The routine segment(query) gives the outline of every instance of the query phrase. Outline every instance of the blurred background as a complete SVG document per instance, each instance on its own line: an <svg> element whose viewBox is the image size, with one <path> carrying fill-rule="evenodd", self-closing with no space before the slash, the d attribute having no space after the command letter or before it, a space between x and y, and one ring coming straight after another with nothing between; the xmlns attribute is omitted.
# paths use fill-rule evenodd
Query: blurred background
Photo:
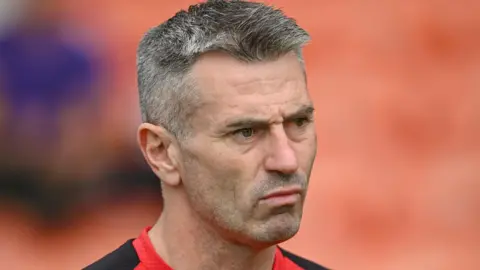
<svg viewBox="0 0 480 270"><path fill-rule="evenodd" d="M269 2L281 7L311 33L313 40L305 52L310 90L316 106L319 147L301 229L298 235L282 246L334 269L416 269L421 270L480 269L480 2L473 0L410 0L370 1L276 0ZM129 1L105 0L0 0L0 240L0 269L80 269L138 235L144 227L153 223L161 211L160 185L145 163L135 143L136 128L140 122L136 84L135 55L137 45L144 32L197 1L177 0L151 0Z"/></svg>

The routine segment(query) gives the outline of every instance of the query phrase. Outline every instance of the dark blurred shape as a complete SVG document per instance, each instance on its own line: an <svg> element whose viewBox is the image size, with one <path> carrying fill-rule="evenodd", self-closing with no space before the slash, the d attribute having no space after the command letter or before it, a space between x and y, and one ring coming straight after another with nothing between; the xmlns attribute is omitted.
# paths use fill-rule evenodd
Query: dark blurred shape
<svg viewBox="0 0 480 270"><path fill-rule="evenodd" d="M59 140L61 120L63 113L71 110L86 100L93 101L92 92L99 70L92 53L87 46L68 37L75 35L75 29L64 28L57 20L55 9L46 1L32 1L33 5L27 15L28 20L13 28L0 38L0 59L3 97L8 105L5 114L3 132L9 146L13 147L10 152L10 158L17 155L18 146L30 145L29 150L23 152L28 155L38 151L42 152L42 156ZM22 163L29 157L22 155ZM34 163L40 161L36 159Z"/></svg>
<svg viewBox="0 0 480 270"><path fill-rule="evenodd" d="M77 33L76 29L62 22L59 10L60 6L58 1L30 1L26 7L25 19L7 31L0 38L0 82L4 107L1 131L2 140L1 165L1 184L4 195L19 199L35 207L36 212L49 219L62 212L74 198L71 183L58 185L48 181L56 170L52 165L58 157L58 145L63 139L64 131L72 125L85 125L87 121L72 124L71 114L96 114L95 97L98 93L96 87L100 72L99 63L90 44ZM86 125L84 133L90 132Z"/></svg>
<svg viewBox="0 0 480 270"><path fill-rule="evenodd" d="M16 201L25 205L50 228L61 226L67 221L74 206L83 203L90 204L113 197L138 185L157 186L154 191L159 192L159 182L143 163L135 162L124 166L124 157L143 160L132 146L118 145L128 151L120 157L114 156L105 141L109 138L102 138L102 126L101 98L108 85L104 56L98 53L98 40L94 40L82 29L62 18L62 1L55 0L29 1L24 12L24 19L0 35L0 139L0 198Z"/></svg>

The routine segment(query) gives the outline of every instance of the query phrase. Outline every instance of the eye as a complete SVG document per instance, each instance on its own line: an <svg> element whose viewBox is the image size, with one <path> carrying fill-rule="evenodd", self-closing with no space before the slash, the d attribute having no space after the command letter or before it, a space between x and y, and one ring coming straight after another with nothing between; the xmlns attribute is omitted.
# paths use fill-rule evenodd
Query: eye
<svg viewBox="0 0 480 270"><path fill-rule="evenodd" d="M293 121L296 126L298 127L302 127L306 125L311 122L311 119L306 117L302 117L304 118L298 118Z"/></svg>
<svg viewBox="0 0 480 270"><path fill-rule="evenodd" d="M231 132L231 136L234 141L239 144L249 144L254 142L260 134L261 133L259 129L253 128L244 128Z"/></svg>
<svg viewBox="0 0 480 270"><path fill-rule="evenodd" d="M253 128L244 128L237 130L233 133L235 136L239 136L247 139L253 137L255 134L255 132Z"/></svg>
<svg viewBox="0 0 480 270"><path fill-rule="evenodd" d="M305 138L309 133L308 131L311 123L313 122L313 119L309 117L300 117L291 120L285 123L284 127L288 137L294 140L299 140Z"/></svg>

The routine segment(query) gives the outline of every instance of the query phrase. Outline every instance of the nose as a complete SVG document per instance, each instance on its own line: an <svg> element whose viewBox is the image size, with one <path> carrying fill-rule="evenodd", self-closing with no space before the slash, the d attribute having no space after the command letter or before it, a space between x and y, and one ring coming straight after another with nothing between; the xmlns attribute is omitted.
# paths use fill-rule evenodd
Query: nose
<svg viewBox="0 0 480 270"><path fill-rule="evenodd" d="M296 153L290 144L292 143L289 139L282 125L278 127L272 128L273 129L270 134L267 152L267 156L265 160L265 170L272 172L276 172L284 174L291 174L295 173L298 169L298 161Z"/></svg>

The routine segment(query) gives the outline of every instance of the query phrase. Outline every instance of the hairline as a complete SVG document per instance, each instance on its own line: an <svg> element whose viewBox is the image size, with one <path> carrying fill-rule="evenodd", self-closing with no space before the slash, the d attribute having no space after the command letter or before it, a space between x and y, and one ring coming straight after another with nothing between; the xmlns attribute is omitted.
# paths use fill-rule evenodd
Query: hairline
<svg viewBox="0 0 480 270"><path fill-rule="evenodd" d="M297 60L301 66L305 82L307 79L306 70L302 52L302 47L299 47L276 56L259 60L248 61L241 58L234 55L236 54L220 49L206 50L196 55L191 65L187 69L182 72L182 79L179 85L176 86L180 89L176 89L176 91L191 91L190 95L197 99L194 106L189 111L187 115L194 115L197 110L202 106L202 90L198 85L197 81L192 72L195 66L200 58L211 53L221 53L238 61L248 64L275 61L291 53L295 54ZM186 132L181 132L185 134L179 134L180 140L188 139L189 135L192 135L193 130L190 121L190 117L187 117L186 122L184 124L184 128Z"/></svg>

